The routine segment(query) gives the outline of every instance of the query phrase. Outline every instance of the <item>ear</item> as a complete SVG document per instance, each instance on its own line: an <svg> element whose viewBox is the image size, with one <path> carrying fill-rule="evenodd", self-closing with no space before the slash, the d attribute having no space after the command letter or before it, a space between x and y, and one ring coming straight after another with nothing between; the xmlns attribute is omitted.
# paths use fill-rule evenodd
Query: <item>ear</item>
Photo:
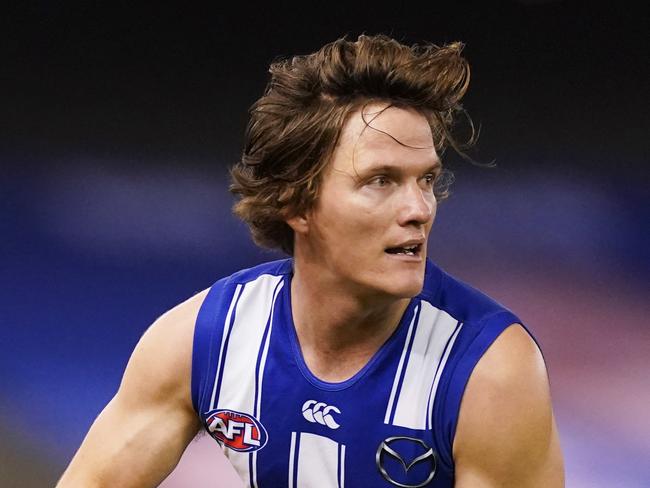
<svg viewBox="0 0 650 488"><path fill-rule="evenodd" d="M292 229L296 234L303 234L303 235L307 233L309 229L309 221L306 215L300 214L287 219L286 218L286 222Z"/></svg>

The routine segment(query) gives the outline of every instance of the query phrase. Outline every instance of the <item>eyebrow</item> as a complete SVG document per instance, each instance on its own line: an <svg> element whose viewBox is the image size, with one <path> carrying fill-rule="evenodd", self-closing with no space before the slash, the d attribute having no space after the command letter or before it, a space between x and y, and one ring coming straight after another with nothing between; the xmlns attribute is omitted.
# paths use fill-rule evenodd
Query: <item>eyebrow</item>
<svg viewBox="0 0 650 488"><path fill-rule="evenodd" d="M398 163L394 163L376 162L378 163L371 162L365 167L361 168L361 173L373 172L392 172L402 170L404 166ZM427 170L436 170L442 167L442 161L438 158L426 167Z"/></svg>

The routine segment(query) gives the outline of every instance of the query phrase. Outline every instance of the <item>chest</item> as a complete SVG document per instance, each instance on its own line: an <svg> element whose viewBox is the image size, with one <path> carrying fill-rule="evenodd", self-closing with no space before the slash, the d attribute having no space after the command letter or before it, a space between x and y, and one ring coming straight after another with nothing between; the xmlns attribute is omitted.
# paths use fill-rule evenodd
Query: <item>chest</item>
<svg viewBox="0 0 650 488"><path fill-rule="evenodd" d="M224 362L218 393L213 409L205 415L204 421L212 436L219 441L231 463L249 486L333 487L398 486L451 486L443 483L431 433L425 421L426 408L413 408L418 405L426 405L428 390L413 398L406 396L408 387L405 381L407 365L403 358L404 344L397 340L383 348L363 369L348 381L335 384L322 382L312 375L301 360L287 329L277 324L269 333L267 346L262 354L239 358L239 367L230 367ZM422 415L422 421L417 425L404 425L408 415Z"/></svg>

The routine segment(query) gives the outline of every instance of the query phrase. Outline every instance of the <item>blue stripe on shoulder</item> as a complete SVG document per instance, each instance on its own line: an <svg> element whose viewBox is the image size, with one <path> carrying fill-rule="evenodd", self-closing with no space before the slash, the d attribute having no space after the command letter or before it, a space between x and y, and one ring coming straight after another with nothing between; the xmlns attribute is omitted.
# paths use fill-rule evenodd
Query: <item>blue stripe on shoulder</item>
<svg viewBox="0 0 650 488"><path fill-rule="evenodd" d="M289 258L260 264L256 266L238 271L228 278L231 281L237 283L243 283L255 280L257 278L262 275L273 275L277 276L291 273L293 269L293 259Z"/></svg>
<svg viewBox="0 0 650 488"><path fill-rule="evenodd" d="M202 304L198 313L194 331L192 358L192 369L191 386L192 402L195 410L200 416L205 400L205 393L207 386L207 378L214 374L213 367L214 361L210 361L216 343L217 349L219 340L215 340L223 330L223 324L219 324L217 320L220 314L226 291L225 280L220 280L211 287Z"/></svg>

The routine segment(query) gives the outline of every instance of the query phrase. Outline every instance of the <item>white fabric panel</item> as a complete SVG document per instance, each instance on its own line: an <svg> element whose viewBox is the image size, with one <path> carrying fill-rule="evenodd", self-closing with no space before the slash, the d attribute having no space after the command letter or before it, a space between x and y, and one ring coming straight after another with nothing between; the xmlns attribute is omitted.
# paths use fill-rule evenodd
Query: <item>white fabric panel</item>
<svg viewBox="0 0 650 488"><path fill-rule="evenodd" d="M244 483L244 486L249 486L249 481L250 477L249 472L249 457L252 453L244 452L238 452L228 448L223 448L223 452L228 459L230 463Z"/></svg>
<svg viewBox="0 0 650 488"><path fill-rule="evenodd" d="M462 324L458 324L455 331L449 341L437 371L431 391L428 405L426 421L429 429L433 429L433 421L432 417L433 413L433 405L434 405L437 388L443 371L456 339L462 327Z"/></svg>
<svg viewBox="0 0 650 488"><path fill-rule="evenodd" d="M217 384L221 368L221 363L220 359L224 352L224 347L227 336L230 329L231 316L236 302L241 292L242 285L238 284L233 295L225 320L219 354L217 369L214 381L210 405L210 410L214 409L215 405L215 399Z"/></svg>
<svg viewBox="0 0 650 488"><path fill-rule="evenodd" d="M384 423L387 424L390 422L390 417L393 407L395 396L404 364L405 358L412 334L416 315L419 308L416 307L413 313L413 317L410 323L403 349L395 376L391 391L390 396L385 415Z"/></svg>
<svg viewBox="0 0 650 488"><path fill-rule="evenodd" d="M225 359L220 390L216 408L233 410L253 415L253 409L256 401L255 394L255 372L259 349L263 347L262 340L265 327L271 313L274 300L274 289L283 276L261 275L254 281L247 283L243 289L235 310L235 317L227 347L222 349ZM252 474L249 468L249 458L253 453L241 453L225 448L224 452L242 479L248 484L252 481L256 484L256 468ZM227 331L224 327L224 341ZM230 319L230 311L226 320Z"/></svg>
<svg viewBox="0 0 650 488"><path fill-rule="evenodd" d="M415 429L427 429L426 417L428 406L428 400L438 365L441 361L445 346L456 328L457 321L447 313L433 306L429 302L422 301L420 314L412 349L409 355L402 387L397 402L393 424L399 426ZM435 391L432 391L431 395L435 395Z"/></svg>
<svg viewBox="0 0 650 488"><path fill-rule="evenodd" d="M247 283L244 288L238 303L227 349L221 386L217 403L217 408L234 410L252 415L255 398L255 371L258 354L261 344L265 326L272 307L274 289L278 282L282 280L282 276L262 275L254 281Z"/></svg>
<svg viewBox="0 0 650 488"><path fill-rule="evenodd" d="M338 443L326 437L308 433L300 433L299 451L297 454L298 470L297 475L296 488L344 488L339 483L338 475L339 459L339 447ZM344 463L344 459L340 460Z"/></svg>
<svg viewBox="0 0 650 488"><path fill-rule="evenodd" d="M340 470L340 475L339 486L340 488L344 488L345 484L345 451L346 447L345 445L341 445L341 455L339 460Z"/></svg>

